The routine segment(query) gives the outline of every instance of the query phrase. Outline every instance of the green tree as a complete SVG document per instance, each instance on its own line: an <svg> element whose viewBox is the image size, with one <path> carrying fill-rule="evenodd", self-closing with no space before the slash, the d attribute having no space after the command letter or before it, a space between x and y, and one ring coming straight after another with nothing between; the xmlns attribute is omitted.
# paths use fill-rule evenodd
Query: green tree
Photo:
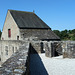
<svg viewBox="0 0 75 75"><path fill-rule="evenodd" d="M58 30L53 30L54 33L60 37L60 31Z"/></svg>
<svg viewBox="0 0 75 75"><path fill-rule="evenodd" d="M60 33L61 39L65 40L69 38L68 31L69 30L67 30L61 31L61 35Z"/></svg>
<svg viewBox="0 0 75 75"><path fill-rule="evenodd" d="M59 36L61 40L75 40L75 29L71 30L65 30L61 31L57 30L53 30L54 32L55 33Z"/></svg>
<svg viewBox="0 0 75 75"><path fill-rule="evenodd" d="M72 37L72 40L75 40L75 32Z"/></svg>
<svg viewBox="0 0 75 75"><path fill-rule="evenodd" d="M72 32L73 35L75 33L75 29L73 29Z"/></svg>
<svg viewBox="0 0 75 75"><path fill-rule="evenodd" d="M72 34L72 30L69 30L68 33L71 34Z"/></svg>

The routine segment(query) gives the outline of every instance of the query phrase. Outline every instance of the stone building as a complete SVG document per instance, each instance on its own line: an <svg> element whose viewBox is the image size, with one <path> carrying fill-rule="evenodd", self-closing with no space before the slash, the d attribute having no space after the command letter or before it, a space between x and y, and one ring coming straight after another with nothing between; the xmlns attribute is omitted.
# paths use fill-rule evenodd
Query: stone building
<svg viewBox="0 0 75 75"><path fill-rule="evenodd" d="M60 41L60 38L53 32L49 26L45 23L33 12L18 11L14 10L8 10L4 25L1 37L0 46L0 60L1 58L0 65L1 65L0 70L0 75L29 75L30 71L29 70L30 54L37 52L35 53L41 53L45 52L45 56L50 57L50 58L55 56L60 55L62 54L64 58L68 57L69 58L75 58L75 42L67 41L68 42L64 41Z"/></svg>
<svg viewBox="0 0 75 75"><path fill-rule="evenodd" d="M38 50L36 51L40 53L41 51L40 52L41 47L40 49L40 45L39 41L55 41L53 40L57 41L61 39L53 32L49 26L45 23L33 12L18 11L14 10L8 10L7 14L3 28L2 34L1 37L2 42L1 40L0 42L0 57L2 62L6 61L14 52L16 52L25 41L33 40L33 41L37 40L38 42L38 43L34 42L36 43L33 43L33 46L37 49L39 49L39 52ZM37 45L39 42L39 46L37 46Z"/></svg>
<svg viewBox="0 0 75 75"><path fill-rule="evenodd" d="M60 38L53 32L52 32L51 28L38 17L35 13L31 12L20 11L12 10L8 10L6 18L3 29L2 33L1 40L25 40L25 38L34 37L38 38L40 40L48 40L46 41L55 40L60 40Z"/></svg>

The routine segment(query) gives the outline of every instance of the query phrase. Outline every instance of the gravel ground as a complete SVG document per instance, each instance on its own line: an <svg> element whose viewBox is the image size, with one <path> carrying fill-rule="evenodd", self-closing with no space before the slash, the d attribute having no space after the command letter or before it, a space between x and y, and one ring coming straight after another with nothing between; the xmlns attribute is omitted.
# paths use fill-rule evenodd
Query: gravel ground
<svg viewBox="0 0 75 75"><path fill-rule="evenodd" d="M66 58L68 59L63 59L62 56L50 58L49 57L45 57L45 54L38 54L40 55L36 54L31 54L30 57L30 75L75 75L75 59L70 59Z"/></svg>
<svg viewBox="0 0 75 75"><path fill-rule="evenodd" d="M51 58L45 57L45 54L39 54L40 57L45 67L45 68L47 71L49 75L75 75L75 59L67 59L69 58L63 59L62 56L56 57Z"/></svg>

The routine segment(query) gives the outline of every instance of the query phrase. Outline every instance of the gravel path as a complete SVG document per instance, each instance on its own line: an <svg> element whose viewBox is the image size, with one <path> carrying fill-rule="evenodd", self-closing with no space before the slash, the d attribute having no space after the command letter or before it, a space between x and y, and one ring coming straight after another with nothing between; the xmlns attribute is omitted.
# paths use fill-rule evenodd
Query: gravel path
<svg viewBox="0 0 75 75"><path fill-rule="evenodd" d="M40 55L36 54L31 54L30 57L31 61L30 59L30 68L31 74L29 75L75 75L75 59L63 59L62 56L56 57L51 58L45 57L45 54L38 54Z"/></svg>
<svg viewBox="0 0 75 75"><path fill-rule="evenodd" d="M46 69L49 75L75 75L75 59L69 59L67 58L68 59L63 59L62 56L51 58L45 57L45 55L43 54L39 54Z"/></svg>

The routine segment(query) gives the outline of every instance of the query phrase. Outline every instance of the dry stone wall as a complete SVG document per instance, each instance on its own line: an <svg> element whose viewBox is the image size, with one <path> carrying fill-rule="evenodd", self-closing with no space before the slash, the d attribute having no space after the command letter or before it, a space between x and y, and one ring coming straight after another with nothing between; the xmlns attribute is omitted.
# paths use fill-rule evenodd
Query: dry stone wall
<svg viewBox="0 0 75 75"><path fill-rule="evenodd" d="M47 57L51 57L52 56L51 51L52 51L51 48L51 43L49 42L45 42L44 44L45 54Z"/></svg>
<svg viewBox="0 0 75 75"><path fill-rule="evenodd" d="M39 41L33 41L35 42L31 42L31 53L37 53L35 52L40 53L41 53L41 42Z"/></svg>
<svg viewBox="0 0 75 75"><path fill-rule="evenodd" d="M0 41L0 54L1 62L3 62L7 60L10 56L18 50L19 50L19 47L25 43L24 41L20 41L10 40L4 40Z"/></svg>
<svg viewBox="0 0 75 75"><path fill-rule="evenodd" d="M59 55L63 55L63 58L75 58L75 41L52 41L44 43L45 55L48 57L54 57Z"/></svg>
<svg viewBox="0 0 75 75"><path fill-rule="evenodd" d="M75 41L64 41L62 44L63 54L63 58L75 58Z"/></svg>
<svg viewBox="0 0 75 75"><path fill-rule="evenodd" d="M0 75L29 75L29 43L27 43L23 44L21 47L20 45L19 51L16 52L8 59L2 64L2 67L0 67Z"/></svg>
<svg viewBox="0 0 75 75"><path fill-rule="evenodd" d="M45 55L48 57L54 57L62 54L61 42L59 41L51 41L44 43Z"/></svg>
<svg viewBox="0 0 75 75"><path fill-rule="evenodd" d="M51 58L52 57L56 56L56 54L57 52L59 56L60 55L62 54L64 59L65 58L75 58L75 41L42 41L38 40L40 41L34 41L30 40L28 41L0 41L0 49L2 49L6 45L8 45L10 48L13 44L13 46L18 46L19 47L17 51L14 53L13 54L13 55L2 64L2 67L0 67L0 75L29 75L29 59L30 61L29 57L30 53L34 53L33 49L38 53L43 53L44 51L46 56Z"/></svg>

